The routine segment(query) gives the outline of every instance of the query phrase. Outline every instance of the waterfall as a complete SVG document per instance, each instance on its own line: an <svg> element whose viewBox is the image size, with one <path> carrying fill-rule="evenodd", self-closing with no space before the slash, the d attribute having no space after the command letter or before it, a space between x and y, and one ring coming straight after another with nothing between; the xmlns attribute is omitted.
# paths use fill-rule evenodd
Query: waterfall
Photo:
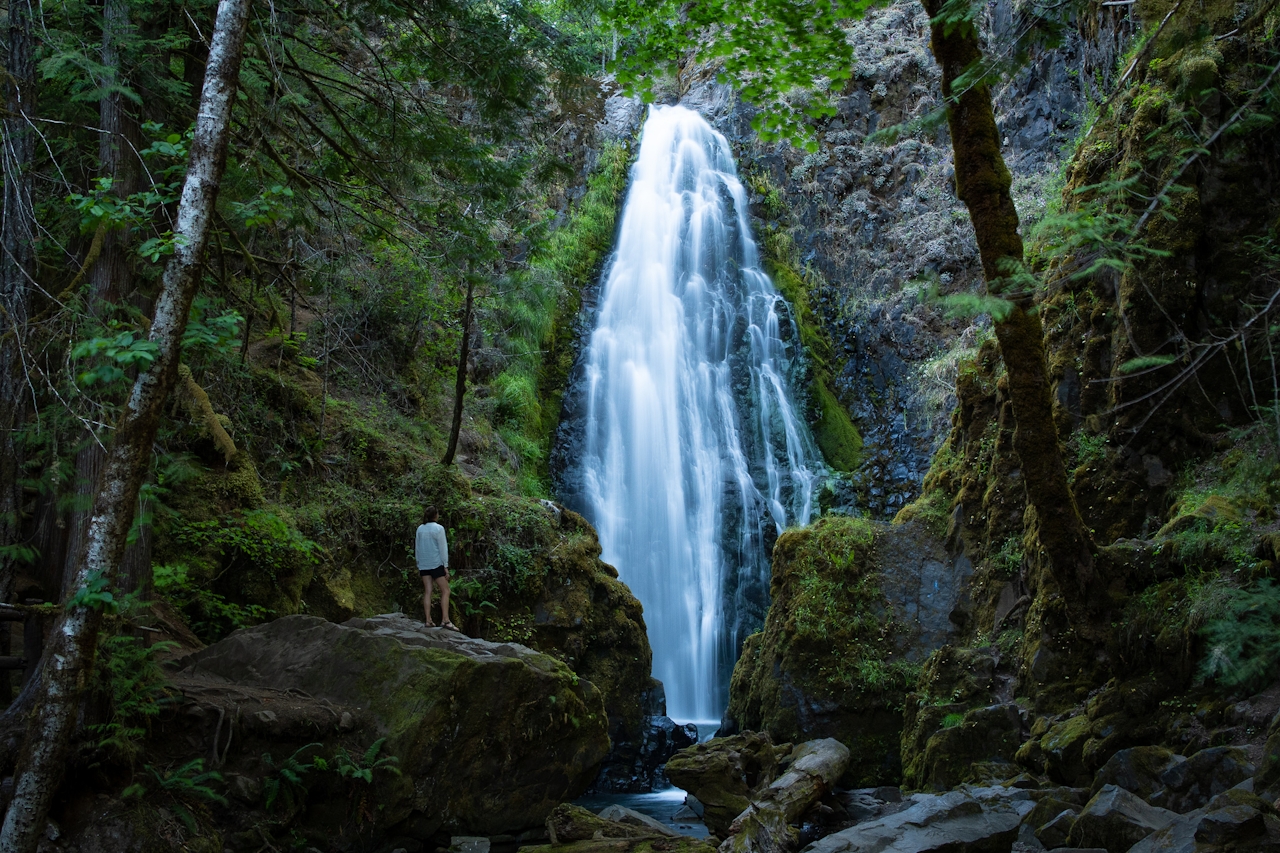
<svg viewBox="0 0 1280 853"><path fill-rule="evenodd" d="M597 321L585 355L585 443L579 460L582 507L599 532L603 555L642 602L654 657L654 675L665 684L669 716L682 721L717 721L726 705L728 680L741 640L760 625L769 576L768 547L785 526L808 523L813 513L816 488L825 470L805 421L796 411L789 376L798 369L799 340L787 306L761 268L747 220L747 201L727 141L693 110L655 105L646 120L621 220L616 251L603 279Z"/></svg>

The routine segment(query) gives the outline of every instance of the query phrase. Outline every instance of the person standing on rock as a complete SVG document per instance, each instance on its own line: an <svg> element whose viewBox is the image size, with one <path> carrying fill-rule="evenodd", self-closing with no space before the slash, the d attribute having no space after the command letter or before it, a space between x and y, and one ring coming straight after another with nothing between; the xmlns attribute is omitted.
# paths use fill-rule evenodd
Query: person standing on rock
<svg viewBox="0 0 1280 853"><path fill-rule="evenodd" d="M423 602L426 625L434 627L431 615L432 583L440 590L442 619L440 626L453 631L459 630L450 619L449 612L450 589L448 575L448 546L444 528L437 522L438 512L434 506L427 506L424 511L423 523L416 529L415 546L416 563L424 586Z"/></svg>

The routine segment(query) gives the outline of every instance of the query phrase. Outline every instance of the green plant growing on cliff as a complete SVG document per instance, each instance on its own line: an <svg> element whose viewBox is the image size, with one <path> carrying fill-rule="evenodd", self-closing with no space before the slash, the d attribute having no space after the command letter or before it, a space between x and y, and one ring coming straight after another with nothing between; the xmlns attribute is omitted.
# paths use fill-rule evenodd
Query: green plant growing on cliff
<svg viewBox="0 0 1280 853"><path fill-rule="evenodd" d="M234 630L261 623L271 616L273 611L259 604L240 604L209 589L206 581L192 576L186 564L173 563L153 565L153 579L155 592L186 617L193 632L205 642L212 643Z"/></svg>
<svg viewBox="0 0 1280 853"><path fill-rule="evenodd" d="M1201 679L1214 681L1245 693L1253 693L1271 683L1280 672L1280 588L1269 577L1245 589L1232 589L1226 592L1226 601L1222 615L1210 620L1201 631L1208 644L1198 672Z"/></svg>
<svg viewBox="0 0 1280 853"><path fill-rule="evenodd" d="M198 758L171 770L160 770L150 764L144 765L144 777L125 788L121 795L123 800L136 799L141 800L151 795L163 795L173 807L173 811L192 834L198 834L199 828L195 812L209 802L226 806L227 800L211 787L211 783L222 783L224 778L218 772L204 770L204 758Z"/></svg>
<svg viewBox="0 0 1280 853"><path fill-rule="evenodd" d="M397 776L401 775L398 757L388 754L380 755L386 739L381 737L375 741L361 754L352 756L344 747L339 747L327 768L351 784L350 799L358 821L372 821L376 818L375 805L371 800L372 788L375 774L380 772Z"/></svg>
<svg viewBox="0 0 1280 853"><path fill-rule="evenodd" d="M111 714L106 722L88 726L87 731L96 741L96 748L107 751L128 762L133 761L153 719L175 699L171 683L157 660L157 655L176 647L175 643L164 641L147 646L141 639L128 634L117 634L100 643L96 690L108 700Z"/></svg>
<svg viewBox="0 0 1280 853"><path fill-rule="evenodd" d="M309 762L302 759L303 753L309 750L322 748L322 744L314 741L299 748L289 756L277 763L270 753L263 753L262 762L268 769L268 774L264 780L265 808L271 812L278 804L287 815L296 812L305 802L307 791L305 780L310 771L327 769L327 763L320 755L315 755Z"/></svg>
<svg viewBox="0 0 1280 853"><path fill-rule="evenodd" d="M451 589L454 596L453 600L465 616L474 616L482 614L486 608L490 610L496 610L497 606L490 598L495 597L495 591L486 586L480 579L472 577L456 578L452 583Z"/></svg>

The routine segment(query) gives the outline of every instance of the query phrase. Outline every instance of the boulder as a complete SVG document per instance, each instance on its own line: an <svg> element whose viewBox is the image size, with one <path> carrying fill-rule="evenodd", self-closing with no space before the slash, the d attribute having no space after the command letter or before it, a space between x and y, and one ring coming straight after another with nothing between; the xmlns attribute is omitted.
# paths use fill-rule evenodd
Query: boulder
<svg viewBox="0 0 1280 853"><path fill-rule="evenodd" d="M731 823L750 803L752 797L769 786L779 774L779 762L793 750L791 744L775 745L767 733L748 732L724 738L715 738L679 751L667 762L666 773L672 783L693 795L702 806L704 821L713 834L723 837L727 835Z"/></svg>
<svg viewBox="0 0 1280 853"><path fill-rule="evenodd" d="M947 618L961 594L963 573L921 521L886 527L847 516L827 516L811 526L785 531L775 545L772 559L771 602L762 631L748 638L732 675L728 716L743 730L766 730L777 740L798 741L834 737L849 747L852 757L842 786L851 787L896 783L901 776L900 747L906 694L915 686L917 663L956 634L956 626Z"/></svg>
<svg viewBox="0 0 1280 853"><path fill-rule="evenodd" d="M595 793L637 793L650 791L664 787L667 782L664 772L664 766L674 753L697 742L697 730L694 724L678 724L666 716L665 692L662 683L656 679L650 679L650 687L645 691L642 706L644 714L638 734L632 733L626 726L614 725L611 729L612 748L591 788Z"/></svg>
<svg viewBox="0 0 1280 853"><path fill-rule="evenodd" d="M1095 776L1091 793L1097 793L1104 785L1113 784L1130 792L1145 800L1166 786L1160 776L1187 759L1161 746L1144 746L1120 750L1107 761Z"/></svg>
<svg viewBox="0 0 1280 853"><path fill-rule="evenodd" d="M1169 826L1177 820L1178 814L1148 804L1133 794L1113 784L1106 784L1092 797L1075 821L1070 834L1070 843L1080 847L1095 846L1104 848L1111 853L1125 853L1135 844L1154 832Z"/></svg>
<svg viewBox="0 0 1280 853"><path fill-rule="evenodd" d="M654 818L629 808L616 804L607 807L597 814L599 818L637 828L646 829L657 834L677 837L681 835L673 829Z"/></svg>
<svg viewBox="0 0 1280 853"><path fill-rule="evenodd" d="M849 760L849 749L832 737L800 744L789 757L789 766L784 774L772 782L730 825L730 837L721 844L720 853L780 853L794 849L797 836L790 826L832 789L845 770Z"/></svg>
<svg viewBox="0 0 1280 853"><path fill-rule="evenodd" d="M647 836L638 838L623 839L617 838L595 838L558 845L547 845L525 846L519 848L519 853L715 853L715 848L705 841L684 836L675 837L657 836Z"/></svg>
<svg viewBox="0 0 1280 853"><path fill-rule="evenodd" d="M1267 839L1267 815L1275 812L1268 804L1260 800L1250 803L1241 797L1240 801L1225 800L1221 806L1216 802L1205 808L1179 817L1167 827L1152 834L1132 847L1128 853L1196 853L1207 850L1250 851L1257 853L1280 851L1280 844L1274 839Z"/></svg>
<svg viewBox="0 0 1280 853"><path fill-rule="evenodd" d="M1075 810L1068 809L1060 812L1036 829L1034 834L1037 840L1047 849L1054 849L1066 846L1078 814Z"/></svg>
<svg viewBox="0 0 1280 853"><path fill-rule="evenodd" d="M1280 796L1280 731L1276 731L1266 741L1255 777L1255 786L1258 791L1275 791Z"/></svg>
<svg viewBox="0 0 1280 853"><path fill-rule="evenodd" d="M1023 819L1022 823L1030 828L1033 834L1045 847L1050 849L1066 844L1071 825L1079 812L1079 805L1054 796L1046 796L1041 798Z"/></svg>
<svg viewBox="0 0 1280 853"><path fill-rule="evenodd" d="M182 674L249 686L301 692L316 699L358 709L378 737L386 737L385 753L397 757L409 802L380 804L388 812L405 807L426 821L461 834L492 835L540 825L556 805L583 793L609 748L604 704L598 690L559 661L516 644L490 643L445 630L428 628L397 613L337 625L311 616L292 616L234 633L222 641L181 660Z"/></svg>
<svg viewBox="0 0 1280 853"><path fill-rule="evenodd" d="M1091 735L1091 724L1086 716L1076 716L1051 726L1040 740L1040 746L1044 759L1044 771L1056 781L1070 785L1088 785L1091 775L1084 762L1084 748Z"/></svg>
<svg viewBox="0 0 1280 853"><path fill-rule="evenodd" d="M992 765L1009 765L1023 740L1023 723L1020 709L1013 702L973 709L965 713L959 724L936 731L928 740L919 761L912 763L905 782L911 786L936 790L945 790L965 781L982 781L983 769ZM1009 777L1017 769L1008 766L1009 772L988 774L1001 779Z"/></svg>
<svg viewBox="0 0 1280 853"><path fill-rule="evenodd" d="M582 807L568 802L555 807L547 818L545 823L549 839L553 845L563 845L590 839L615 839L648 838L675 834L668 831L658 831L648 825L623 822L597 815Z"/></svg>
<svg viewBox="0 0 1280 853"><path fill-rule="evenodd" d="M942 794L914 794L907 800L910 804L906 809L850 828L815 841L803 849L802 853L948 853L961 850L967 853L994 853L1008 851L1016 837L1023 816L1034 807L1027 791L994 787L962 789Z"/></svg>
<svg viewBox="0 0 1280 853"><path fill-rule="evenodd" d="M1255 769L1244 749L1239 747L1213 747L1199 751L1185 761L1174 763L1162 773L1159 780L1164 789L1150 796L1150 802L1179 813L1185 813L1203 806L1216 795L1232 788L1254 775Z"/></svg>

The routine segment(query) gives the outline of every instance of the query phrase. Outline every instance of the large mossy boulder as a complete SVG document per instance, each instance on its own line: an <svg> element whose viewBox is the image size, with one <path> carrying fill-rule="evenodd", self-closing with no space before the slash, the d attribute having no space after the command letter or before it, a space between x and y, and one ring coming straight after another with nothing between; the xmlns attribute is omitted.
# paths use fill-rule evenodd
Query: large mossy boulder
<svg viewBox="0 0 1280 853"><path fill-rule="evenodd" d="M236 633L182 661L186 677L221 678L232 684L305 693L314 698L361 710L412 787L404 790L411 803L382 803L383 809L408 811L414 820L464 834L496 834L541 825L556 804L580 795L589 785L609 748L605 707L599 691L558 660L516 644L490 644L392 614L338 625L310 616L292 616Z"/></svg>
<svg viewBox="0 0 1280 853"><path fill-rule="evenodd" d="M900 776L899 747L904 699L915 683L920 661L954 634L950 618L962 589L956 568L921 521L886 527L855 518L829 516L810 526L785 532L774 545L770 605L763 631L748 638L732 677L728 715L743 730L767 730L776 741L803 741L832 736L850 748L851 760L842 784L851 786L896 783Z"/></svg>

